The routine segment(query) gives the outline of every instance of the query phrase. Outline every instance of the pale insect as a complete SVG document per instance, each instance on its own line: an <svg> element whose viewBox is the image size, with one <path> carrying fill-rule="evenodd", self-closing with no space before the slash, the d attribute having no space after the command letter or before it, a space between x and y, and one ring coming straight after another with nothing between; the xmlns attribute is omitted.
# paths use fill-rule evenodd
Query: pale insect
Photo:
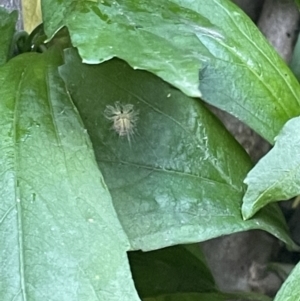
<svg viewBox="0 0 300 301"><path fill-rule="evenodd" d="M108 105L105 110L104 113L106 118L112 121L113 123L112 129L116 131L116 133L120 136L126 136L130 143L130 139L135 132L136 124L138 120L138 118L139 112L134 110L134 105L130 104L121 104L120 102L116 102L114 106Z"/></svg>

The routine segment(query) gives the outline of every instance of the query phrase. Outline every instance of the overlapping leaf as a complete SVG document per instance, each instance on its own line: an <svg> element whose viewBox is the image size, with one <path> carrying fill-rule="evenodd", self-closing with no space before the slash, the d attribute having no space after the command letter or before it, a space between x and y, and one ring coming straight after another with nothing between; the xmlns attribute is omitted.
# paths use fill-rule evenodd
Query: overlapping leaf
<svg viewBox="0 0 300 301"><path fill-rule="evenodd" d="M145 298L144 301L200 301L198 300L205 301L220 301L239 300L248 301L246 300L253 301L268 301L272 300L268 297L264 296L259 296L255 294L248 293L240 294L215 293L178 293L176 294L171 294L154 297L149 298Z"/></svg>
<svg viewBox="0 0 300 301"><path fill-rule="evenodd" d="M197 35L219 35L207 18L168 0L163 2L158 0L152 1L116 1L106 0L101 2L91 1L84 1L76 2L68 1L43 1L42 6L46 32L49 37L56 32L59 27L66 25L69 30L73 45L77 47L84 61L88 63L99 63L116 56L125 60L134 68L145 69L154 73L178 87L188 94L194 96L201 96L198 88L199 82L198 78L203 59L210 54L200 42ZM198 47L202 47L203 53L198 52Z"/></svg>
<svg viewBox="0 0 300 301"><path fill-rule="evenodd" d="M96 164L89 138L57 72L57 65L62 63L60 52L49 51L45 54L27 54L19 56L0 68L0 248L0 300L28 300L32 301L49 300L57 301L68 300L76 301L89 300L119 300L139 300L132 281L126 254L129 247L129 242L121 227L112 204L110 195Z"/></svg>
<svg viewBox="0 0 300 301"><path fill-rule="evenodd" d="M11 55L11 45L13 40L13 36L15 31L15 27L18 15L16 11L9 13L4 9L0 7L0 66L4 64L10 57Z"/></svg>
<svg viewBox="0 0 300 301"><path fill-rule="evenodd" d="M198 10L206 13L216 26L227 31L226 41L208 39L207 46L214 53L214 59L208 61L200 75L200 89L206 101L234 115L260 134L272 144L274 140L287 120L300 114L300 86L290 70L276 52L268 43L256 27L241 11L235 11L229 1L223 0L206 1L202 0Z"/></svg>
<svg viewBox="0 0 300 301"><path fill-rule="evenodd" d="M290 65L289 63L291 69L295 75L299 82L300 78L300 40L298 35L298 39L294 49L293 55L291 60ZM300 4L300 1L299 2Z"/></svg>
<svg viewBox="0 0 300 301"><path fill-rule="evenodd" d="M73 45L77 47L85 63L97 63L105 61L115 56L123 59L136 69L144 69L154 73L191 96L200 96L198 76L200 71L200 89L204 100L235 115L272 143L274 138L287 120L299 114L300 88L292 73L275 51L267 42L249 18L229 0L171 0L161 1L131 0L127 1L117 0L89 1L43 0L43 10L46 31L49 37L61 26L66 25L69 29Z"/></svg>
<svg viewBox="0 0 300 301"><path fill-rule="evenodd" d="M217 290L212 276L205 262L203 254L201 252L199 243L194 245L182 245L149 252L142 252L140 251L128 253L131 269L137 290L142 298L167 294L194 292L217 292Z"/></svg>
<svg viewBox="0 0 300 301"><path fill-rule="evenodd" d="M130 239L133 249L150 250L176 244L201 241L222 235L240 231L259 228L268 231L287 242L291 243L286 231L285 223L276 206L267 208L253 220L243 222L240 209L244 188L242 182L251 167L250 159L244 151L209 111L198 100L187 97L183 94L149 73L141 71L135 71L122 61L114 60L95 66L83 64L75 51L70 48L66 53L66 63L60 70L92 140L97 160L113 198L114 204L123 227ZM115 106L118 101L124 105L133 104L135 112L139 112L139 118L130 144L126 137L121 137L112 129L113 123L104 116L108 106Z"/></svg>
<svg viewBox="0 0 300 301"><path fill-rule="evenodd" d="M211 274L207 267L203 256L201 252L199 244L192 245L176 246L150 252L129 252L130 264L136 287L143 301L152 301L156 300L164 301L201 300L214 301L218 300L222 301L234 300L271 301L268 297L262 295L245 293L243 294L226 294L219 292L216 288Z"/></svg>
<svg viewBox="0 0 300 301"><path fill-rule="evenodd" d="M300 138L299 134L300 122L300 116L287 122L277 138L274 148L264 157L260 160L254 168L250 171L245 180L245 183L249 186L243 200L242 210L244 218L249 218L254 215L257 211L271 202L289 199L300 194L300 155L299 151L300 147Z"/></svg>
<svg viewBox="0 0 300 301"><path fill-rule="evenodd" d="M284 283L278 292L274 300L275 301L299 301L300 299L300 264L298 263L290 275Z"/></svg>

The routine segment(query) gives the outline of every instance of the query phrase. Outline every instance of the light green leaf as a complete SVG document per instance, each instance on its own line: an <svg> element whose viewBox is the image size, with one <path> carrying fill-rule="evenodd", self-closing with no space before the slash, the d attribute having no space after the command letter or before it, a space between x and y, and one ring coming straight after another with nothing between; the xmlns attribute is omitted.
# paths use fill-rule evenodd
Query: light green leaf
<svg viewBox="0 0 300 301"><path fill-rule="evenodd" d="M49 37L55 33L59 27L64 25L68 27L73 45L77 47L84 62L93 64L105 61L115 56L127 61L134 69L145 69L157 75L190 96L199 96L199 69L200 71L200 89L204 100L236 116L272 143L274 138L287 120L298 115L300 111L299 101L300 97L300 89L297 81L289 69L273 48L268 43L250 19L238 8L228 0L155 0L151 1L141 0L111 0L95 1L45 0L42 5L46 31Z"/></svg>
<svg viewBox="0 0 300 301"><path fill-rule="evenodd" d="M171 247L149 252L142 252L140 251L128 253L131 269L136 288L139 294L142 298L164 294L169 294L181 292L217 292L212 275L206 265L199 243L194 245L182 245Z"/></svg>
<svg viewBox="0 0 300 301"><path fill-rule="evenodd" d="M136 69L145 69L156 74L191 96L200 96L199 85L199 70L203 64L204 57L211 57L210 53L200 41L198 35L221 36L208 19L192 10L192 6L187 8L168 0L163 2L159 0L149 1L142 0L118 1L109 0L101 1L73 1L47 0L42 2L42 8L45 25L45 31L50 38L62 25L68 27L73 45L77 47L84 62L93 64L103 62L116 56L125 60Z"/></svg>
<svg viewBox="0 0 300 301"><path fill-rule="evenodd" d="M252 217L258 210L270 203L282 200L287 200L300 194L300 153L299 155L300 141L299 131L300 125L300 116L287 122L286 124L276 139L275 147L264 157L263 157L249 173L244 182L249 186L243 200L242 212L245 219Z"/></svg>
<svg viewBox="0 0 300 301"><path fill-rule="evenodd" d="M4 64L10 57L11 53L11 45L13 40L13 36L15 31L16 22L18 17L18 15L16 11L9 13L4 9L0 6L0 66Z"/></svg>
<svg viewBox="0 0 300 301"><path fill-rule="evenodd" d="M200 10L206 13L216 26L221 27L230 34L230 38L225 41L216 41L210 40L206 46L214 52L214 59L209 60L201 72L200 79L200 88L203 99L213 105L234 115L253 129L266 139L273 144L276 136L287 120L300 114L300 87L296 79L286 64L264 38L257 28L248 18L245 14L232 8L227 0L202 1L207 4L201 4Z"/></svg>
<svg viewBox="0 0 300 301"><path fill-rule="evenodd" d="M27 32L31 33L38 25L42 23L41 6L41 0L22 0L22 12L24 28Z"/></svg>
<svg viewBox="0 0 300 301"><path fill-rule="evenodd" d="M64 85L58 74L57 67L61 62L61 54L55 51L49 51L45 54L22 54L0 68L0 244L1 248L0 257L0 300L31 301L49 300L54 301L70 300L75 301L100 301L139 300L132 281L126 254L129 247L129 242L120 225L112 204L110 195L96 164L91 144L76 110L71 102Z"/></svg>
<svg viewBox="0 0 300 301"><path fill-rule="evenodd" d="M275 301L300 301L300 264L299 262L290 275L284 283L278 292L274 300Z"/></svg>
<svg viewBox="0 0 300 301"><path fill-rule="evenodd" d="M240 231L259 228L268 231L286 242L291 243L286 231L285 221L277 207L269 207L254 219L246 222L242 220L240 208L244 190L243 180L252 166L248 155L200 101L186 96L150 73L142 71L135 71L124 62L115 59L105 63L93 66L81 63L81 59L74 50L68 49L65 53L66 64L60 70L92 140L97 160L113 198L114 204L123 227L129 238L133 249L151 250L177 244L198 242L222 235ZM124 105L133 104L135 112L139 112L139 119L134 127L135 133L129 140L112 129L113 122L104 116L108 106L115 106L118 101Z"/></svg>

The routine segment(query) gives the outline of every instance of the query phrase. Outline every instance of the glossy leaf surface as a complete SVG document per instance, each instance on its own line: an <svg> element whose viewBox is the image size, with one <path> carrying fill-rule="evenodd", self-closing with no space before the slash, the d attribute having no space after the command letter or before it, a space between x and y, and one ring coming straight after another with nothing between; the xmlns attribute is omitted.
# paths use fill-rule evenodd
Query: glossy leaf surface
<svg viewBox="0 0 300 301"><path fill-rule="evenodd" d="M16 11L9 13L4 9L5 8L0 7L0 66L4 64L10 58L11 54L11 44L13 40L13 36L15 31L15 27L18 15Z"/></svg>
<svg viewBox="0 0 300 301"><path fill-rule="evenodd" d="M42 8L44 13L45 29L48 37L52 36L60 26L66 25L69 30L73 45L78 48L84 62L93 64L105 61L116 56L125 60L133 67L139 69L145 69L156 74L191 96L200 96L199 86L199 70L202 65L202 60L210 54L202 44L197 35L219 36L207 18L190 9L168 0L163 2L158 0L152 1L118 1L106 0L101 2L93 1L83 1L77 2L52 0L43 2Z"/></svg>
<svg viewBox="0 0 300 301"><path fill-rule="evenodd" d="M275 145L271 151L257 163L257 165L250 171L245 180L245 183L249 186L243 200L242 212L245 218L249 218L254 215L257 211L271 202L274 202L282 200L287 200L300 194L300 156L299 152L300 144L299 130L300 126L300 116L287 122L286 124L276 139Z"/></svg>
<svg viewBox="0 0 300 301"><path fill-rule="evenodd" d="M117 59L95 66L83 64L75 51L69 48L65 53L66 64L59 69L64 79L92 140L97 160L113 198L114 204L123 227L129 238L133 249L151 250L177 244L198 242L222 235L240 231L259 228L268 231L287 242L292 243L287 235L285 223L276 205L268 208L254 219L246 222L242 220L240 209L244 188L242 182L252 165L248 156L240 146L199 100L189 98L150 73L134 70L125 63ZM134 128L135 132L130 141L113 130L113 120L108 120L105 113L109 105L114 107L118 101L124 105L132 104L139 118Z"/></svg>
<svg viewBox="0 0 300 301"><path fill-rule="evenodd" d="M125 60L135 69L145 69L157 75L190 96L199 96L199 73L200 69L200 90L204 100L236 116L272 143L274 138L287 120L298 115L300 111L300 86L287 66L265 39L249 18L229 0L173 0L159 1L134 0L76 1L44 0L43 5L46 31L49 37L61 26L66 25L69 29L73 45L77 47L84 62L93 64L105 61L115 56Z"/></svg>
<svg viewBox="0 0 300 301"><path fill-rule="evenodd" d="M203 10L214 19L214 24L229 32L230 38L216 46L217 41L210 41L208 46L215 54L213 60L208 60L207 64L200 73L200 89L206 101L232 114L244 122L266 139L273 144L274 140L287 120L300 114L300 86L290 70L272 47L265 39L253 23L240 11L234 11L227 1L206 1L199 9ZM223 13L215 13L217 9Z"/></svg>
<svg viewBox="0 0 300 301"><path fill-rule="evenodd" d="M58 74L57 66L62 63L60 52L49 51L45 54L24 54L10 61L0 69L0 238L1 251L0 256L0 300L31 301L49 300L53 301L112 300L139 300L132 281L126 254L129 244L114 210L109 193L97 166L88 136Z"/></svg>
<svg viewBox="0 0 300 301"><path fill-rule="evenodd" d="M298 263L290 275L284 283L278 292L274 300L275 301L299 301L300 299L300 264Z"/></svg>

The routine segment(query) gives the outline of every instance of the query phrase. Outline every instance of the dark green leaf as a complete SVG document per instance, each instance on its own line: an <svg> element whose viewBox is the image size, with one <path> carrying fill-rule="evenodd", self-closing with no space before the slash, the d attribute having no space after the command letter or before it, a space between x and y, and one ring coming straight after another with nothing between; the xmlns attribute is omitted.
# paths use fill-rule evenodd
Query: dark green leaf
<svg viewBox="0 0 300 301"><path fill-rule="evenodd" d="M0 66L4 64L10 57L11 53L11 45L13 40L13 36L15 31L15 27L18 16L17 12L13 11L12 13L8 13L6 10L1 7L0 8Z"/></svg>
<svg viewBox="0 0 300 301"><path fill-rule="evenodd" d="M255 167L250 171L245 180L245 183L249 186L243 200L242 212L245 219L247 219L254 215L257 211L271 202L289 199L300 194L300 153L299 155L300 141L299 131L300 125L300 116L287 122L286 124L276 139L276 142L274 147L265 157L261 159Z"/></svg>
<svg viewBox="0 0 300 301"><path fill-rule="evenodd" d="M77 47L85 63L99 63L116 56L125 60L135 69L145 69L159 76L188 95L199 96L198 77L200 69L200 90L205 100L235 115L272 143L274 138L287 120L299 114L300 89L297 81L287 66L265 39L249 18L238 8L228 0L162 0L128 0L78 1L44 0L43 5L46 32L50 37L61 25L66 25L69 29L73 45Z"/></svg>
<svg viewBox="0 0 300 301"><path fill-rule="evenodd" d="M51 51L46 54L26 54L16 57L0 68L0 181L0 263L0 300L60 301L139 300L132 281L126 254L129 247L129 242L120 225L113 207L110 195L96 164L91 144L86 132L58 74L57 65L62 63L60 52Z"/></svg>
<svg viewBox="0 0 300 301"><path fill-rule="evenodd" d="M299 82L300 80L300 40L298 35L298 39L296 44L294 50L291 62L290 63L290 67L294 74L298 80Z"/></svg>
<svg viewBox="0 0 300 301"><path fill-rule="evenodd" d="M199 244L194 245L171 247L155 251L145 253L140 251L128 253L131 269L135 285L139 294L142 298L164 294L168 294L180 292L207 292L216 291L213 278L205 263L204 257L201 252Z"/></svg>
<svg viewBox="0 0 300 301"><path fill-rule="evenodd" d="M268 208L255 219L244 222L240 213L241 202L244 192L244 186L242 182L252 165L248 156L240 146L200 101L188 97L153 75L143 71L136 71L120 60L114 60L95 66L83 64L75 51L70 48L65 54L66 63L60 70L92 140L97 160L112 195L114 204L122 224L131 242L132 249L150 250L176 244L196 242L235 232L252 229L263 229L290 243L283 217L276 206ZM108 106L114 106L118 102L134 105L134 110L140 114L135 129L135 134L130 141L116 133L112 128L112 122L104 116Z"/></svg>
<svg viewBox="0 0 300 301"><path fill-rule="evenodd" d="M298 263L298 264L284 283L278 292L274 300L275 301L299 301L300 299L300 263Z"/></svg>
<svg viewBox="0 0 300 301"><path fill-rule="evenodd" d="M171 294L148 298L143 299L143 301L271 301L271 299L265 296L250 293L238 294L215 293L178 293L176 294Z"/></svg>

